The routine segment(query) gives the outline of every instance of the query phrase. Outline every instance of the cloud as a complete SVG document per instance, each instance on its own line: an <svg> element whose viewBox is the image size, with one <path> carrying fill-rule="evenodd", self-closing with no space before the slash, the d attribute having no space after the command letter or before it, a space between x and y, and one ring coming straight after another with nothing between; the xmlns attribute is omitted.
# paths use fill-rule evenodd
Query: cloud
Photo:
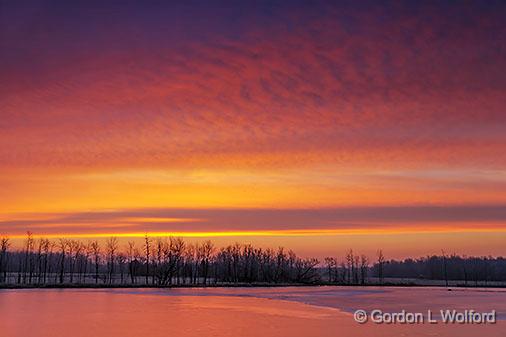
<svg viewBox="0 0 506 337"><path fill-rule="evenodd" d="M371 6L366 10L358 6L273 9L271 16L257 7L227 26L214 16L218 9L211 9L209 13L196 9L179 20L162 20L168 12L164 9L149 22L144 16L132 17L131 8L122 10L108 22L101 14L87 24L90 32L105 32L95 40L80 30L84 22L71 23L75 9L64 8L69 17L65 19L55 14L34 18L34 25L40 29L34 39L21 38L30 32L8 30L0 41L10 51L3 57L11 66L2 77L0 108L0 158L2 167L62 167L68 170L143 168L264 167L298 167L302 165L328 165L340 167L473 167L502 168L506 162L505 76L499 71L506 67L503 48L506 26L502 21L503 5L496 9L462 4L450 10L443 5L389 5L385 7ZM53 16L77 36L76 40L47 23ZM203 22L194 22L192 31L184 33L192 14ZM51 47L46 51L39 49L45 42ZM27 67L28 60L34 60L34 66ZM231 8L230 16L240 10ZM85 18L92 12L84 11Z"/></svg>
<svg viewBox="0 0 506 337"><path fill-rule="evenodd" d="M228 232L239 233L287 231L291 233L308 233L312 232L331 233L354 233L398 232L441 231L445 232L474 231L506 231L506 205L468 205L462 206L344 207L338 208L314 209L177 209L172 208L152 209L129 209L109 211L62 213L19 214L15 218L0 220L0 232L9 235L22 235L28 230L40 235L79 234L108 233L124 234L133 233L195 233Z"/></svg>

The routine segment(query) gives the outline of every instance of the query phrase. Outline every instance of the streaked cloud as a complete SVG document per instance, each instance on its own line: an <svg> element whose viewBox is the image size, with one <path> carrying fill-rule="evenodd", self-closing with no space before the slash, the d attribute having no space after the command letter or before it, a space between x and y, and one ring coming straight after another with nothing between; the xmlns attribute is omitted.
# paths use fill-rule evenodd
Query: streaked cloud
<svg viewBox="0 0 506 337"><path fill-rule="evenodd" d="M24 235L26 229L42 235L57 235L64 233L69 236L76 235L82 236L98 233L105 233L109 235L124 235L141 236L147 233L155 234L160 233L178 235L222 236L259 235L308 235L312 233L326 234L418 232L435 231L450 232L473 231L483 232L492 231L506 231L506 205L469 205L465 206L416 206L394 207L357 207L314 209L138 209L83 212L76 213L28 214L29 219L13 219L0 221L0 231L12 235Z"/></svg>

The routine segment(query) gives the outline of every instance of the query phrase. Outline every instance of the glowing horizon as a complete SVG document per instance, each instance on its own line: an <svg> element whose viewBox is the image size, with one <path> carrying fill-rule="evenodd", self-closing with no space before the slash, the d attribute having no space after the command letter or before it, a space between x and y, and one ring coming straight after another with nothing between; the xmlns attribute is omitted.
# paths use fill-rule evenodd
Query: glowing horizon
<svg viewBox="0 0 506 337"><path fill-rule="evenodd" d="M501 233L506 232L506 229L501 226L485 228L460 228L430 227L425 226L417 228L377 229L366 229L362 230L352 229L319 229L297 230L248 231L199 232L128 232L90 233L69 233L47 234L40 234L32 233L32 238L44 238L48 239L63 238L72 238L76 239L83 238L107 238L111 237L126 238L162 237L201 238L226 237L248 237L253 236L257 237L268 236L309 236L332 235L357 235L384 234L393 235L398 234L435 233ZM14 239L25 239L27 235L19 235L6 235L7 238Z"/></svg>

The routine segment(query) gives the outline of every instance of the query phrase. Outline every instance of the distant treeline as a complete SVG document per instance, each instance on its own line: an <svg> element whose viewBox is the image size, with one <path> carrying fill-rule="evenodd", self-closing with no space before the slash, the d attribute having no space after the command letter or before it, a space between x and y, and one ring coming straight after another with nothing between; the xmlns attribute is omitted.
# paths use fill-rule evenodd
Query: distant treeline
<svg viewBox="0 0 506 337"><path fill-rule="evenodd" d="M432 256L416 259L407 259L400 261L391 260L384 264L383 269L383 273L385 277L396 278L406 278L436 280L463 281L464 285L477 285L484 282L501 282L506 281L506 259L502 257L465 257L454 255L447 256L443 255L440 256ZM378 266L374 265L373 271L377 271Z"/></svg>
<svg viewBox="0 0 506 337"><path fill-rule="evenodd" d="M96 240L86 242L64 238L55 240L36 239L28 232L23 248L13 250L7 237L0 238L0 284L6 285L33 286L62 285L114 285L147 286L257 284L382 284L393 278L400 279L418 279L456 281L460 284L477 285L492 281L498 282L506 281L506 260L502 258L446 256L446 254L417 259L407 259L402 261L386 260L381 249L372 261L366 256L356 254L351 250L341 259L328 257L323 260L298 257L293 251L282 248L268 249L257 248L251 245L236 244L218 248L210 241L199 243L188 243L181 239L172 237L154 238L146 236L141 244L131 241L121 246L117 237L111 237L102 245Z"/></svg>
<svg viewBox="0 0 506 337"><path fill-rule="evenodd" d="M502 257L464 257L453 254L449 255L443 252L438 256L434 255L415 259L409 258L402 260L386 260L381 250L378 251L377 258L370 266L365 256L355 256L351 249L342 262L338 263L338 259L330 258L324 258L327 272L327 280L333 283L350 284L363 284L367 282L383 283L401 279L414 280L441 280L447 284L470 286L486 285L490 282L506 282L506 259ZM415 282L419 284L425 284L422 282Z"/></svg>

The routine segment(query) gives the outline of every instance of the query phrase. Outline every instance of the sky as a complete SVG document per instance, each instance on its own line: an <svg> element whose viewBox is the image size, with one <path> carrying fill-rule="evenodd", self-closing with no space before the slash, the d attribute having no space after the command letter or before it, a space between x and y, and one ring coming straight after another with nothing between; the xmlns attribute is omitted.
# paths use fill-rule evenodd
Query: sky
<svg viewBox="0 0 506 337"><path fill-rule="evenodd" d="M212 239L224 244L236 241L268 246L285 245L307 255L340 254L351 247L372 254L380 248L391 258L437 253L444 249L467 255L506 255L506 4L501 1L359 1L315 2L293 1L188 1L176 2L140 1L0 1L0 234L20 241L27 231L46 237L102 238L113 235L124 238L175 234L191 239Z"/></svg>

